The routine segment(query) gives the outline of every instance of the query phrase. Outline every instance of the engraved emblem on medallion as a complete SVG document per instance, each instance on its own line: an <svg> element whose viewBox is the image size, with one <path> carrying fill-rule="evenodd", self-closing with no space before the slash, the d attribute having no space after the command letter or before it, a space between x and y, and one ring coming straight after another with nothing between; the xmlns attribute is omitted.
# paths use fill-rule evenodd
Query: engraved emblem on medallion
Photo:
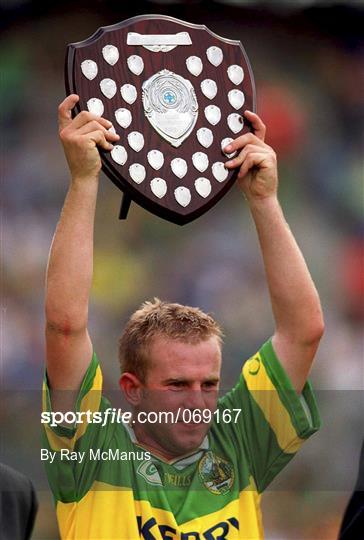
<svg viewBox="0 0 364 540"><path fill-rule="evenodd" d="M242 116L236 113L232 113L234 114L230 114L227 118L227 123L230 129L236 134L240 132L243 128L244 126L244 122Z"/></svg>
<svg viewBox="0 0 364 540"><path fill-rule="evenodd" d="M189 189L184 186L178 186L174 191L175 198L178 203L179 204L183 207L185 207L189 205L191 201L191 194Z"/></svg>
<svg viewBox="0 0 364 540"><path fill-rule="evenodd" d="M143 60L140 56L136 55L133 55L127 58L127 64L131 72L138 76L143 72L144 68L144 64Z"/></svg>
<svg viewBox="0 0 364 540"><path fill-rule="evenodd" d="M144 146L144 138L142 134L138 132L134 131L134 132L129 133L127 137L129 145L134 151L139 152Z"/></svg>
<svg viewBox="0 0 364 540"><path fill-rule="evenodd" d="M200 75L203 69L203 65L202 61L199 57L195 56L191 56L186 59L186 65L189 72L196 77Z"/></svg>
<svg viewBox="0 0 364 540"><path fill-rule="evenodd" d="M197 179L196 179L195 183L194 183L196 191L201 197L205 198L209 196L212 190L210 180L206 178L202 177Z"/></svg>
<svg viewBox="0 0 364 540"><path fill-rule="evenodd" d="M98 68L97 64L93 61L88 59L88 60L83 61L81 64L81 70L85 77L91 81L92 80L96 77L98 72Z"/></svg>
<svg viewBox="0 0 364 540"><path fill-rule="evenodd" d="M144 180L146 176L146 170L144 166L138 163L133 163L129 168L129 173L131 177L135 183L139 184L144 181Z"/></svg>
<svg viewBox="0 0 364 540"><path fill-rule="evenodd" d="M225 156L229 158L234 157L237 153L237 151L235 151L231 153L226 153L224 150L224 148L230 144L233 140L232 138L228 137L229 138L224 138L221 142L221 148L222 152Z"/></svg>
<svg viewBox="0 0 364 540"><path fill-rule="evenodd" d="M168 70L164 69L155 74L143 83L142 87L143 93L142 97L144 110L146 116L155 130L166 140L175 147L179 147L182 143L191 133L196 123L198 115L198 105L194 89L190 82L182 77Z"/></svg>
<svg viewBox="0 0 364 540"><path fill-rule="evenodd" d="M92 98L87 101L87 107L89 111L93 114L97 116L102 116L104 112L104 106L102 101L98 98Z"/></svg>
<svg viewBox="0 0 364 540"><path fill-rule="evenodd" d="M200 172L204 172L208 167L209 163L208 157L205 153L201 152L197 152L192 155L192 160L194 167L200 171Z"/></svg>
<svg viewBox="0 0 364 540"><path fill-rule="evenodd" d="M158 177L153 179L150 183L151 189L154 195L160 199L164 197L167 192L167 184L164 179Z"/></svg>
<svg viewBox="0 0 364 540"><path fill-rule="evenodd" d="M119 125L125 129L129 126L132 120L132 116L129 110L122 108L121 108L115 111L115 117Z"/></svg>
<svg viewBox="0 0 364 540"><path fill-rule="evenodd" d="M229 172L225 167L223 162L215 162L212 166L212 171L213 175L218 182L222 182L227 179Z"/></svg>
<svg viewBox="0 0 364 540"><path fill-rule="evenodd" d="M134 85L129 84L125 84L120 88L120 92L122 97L128 104L132 104L136 101L137 97L137 91Z"/></svg>
<svg viewBox="0 0 364 540"><path fill-rule="evenodd" d="M114 161L120 165L124 165L126 163L128 156L126 151L124 147L116 144L111 152L111 155Z"/></svg>
<svg viewBox="0 0 364 540"><path fill-rule="evenodd" d="M104 79L100 81L100 88L102 92L107 98L111 99L115 96L117 89L115 81L109 78L104 78Z"/></svg>
<svg viewBox="0 0 364 540"><path fill-rule="evenodd" d="M236 85L237 85L241 84L244 78L244 72L241 66L237 65L232 65L228 67L227 71L229 79Z"/></svg>
<svg viewBox="0 0 364 540"><path fill-rule="evenodd" d="M119 52L117 47L113 45L106 45L102 50L102 54L105 60L109 65L114 66L118 60L119 58Z"/></svg>
<svg viewBox="0 0 364 540"><path fill-rule="evenodd" d="M171 168L174 174L179 178L183 178L186 174L188 169L187 163L184 159L178 158L176 158L171 161Z"/></svg>

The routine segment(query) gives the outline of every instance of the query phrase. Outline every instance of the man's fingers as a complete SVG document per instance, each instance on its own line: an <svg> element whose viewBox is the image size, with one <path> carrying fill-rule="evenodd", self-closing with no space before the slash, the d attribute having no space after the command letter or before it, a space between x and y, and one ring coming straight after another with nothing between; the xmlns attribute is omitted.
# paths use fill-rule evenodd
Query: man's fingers
<svg viewBox="0 0 364 540"><path fill-rule="evenodd" d="M103 125L102 124L106 122L101 122L99 121L103 119L99 119L97 120L93 120L83 125L82 127L78 128L78 133L81 135L85 135L91 133L95 131L100 130L104 133L106 139L115 141L119 139L120 137L119 135L110 131Z"/></svg>
<svg viewBox="0 0 364 540"><path fill-rule="evenodd" d="M244 117L249 121L254 131L255 136L259 138L260 140L264 141L266 132L266 127L258 115L250 111L246 110L244 113Z"/></svg>
<svg viewBox="0 0 364 540"><path fill-rule="evenodd" d="M77 129L81 127L90 122L95 121L99 122L104 128L109 129L112 125L112 123L108 120L104 118L84 110L85 111L82 111L74 118L73 123L73 127Z"/></svg>
<svg viewBox="0 0 364 540"><path fill-rule="evenodd" d="M65 98L63 102L59 105L58 109L58 113L59 129L61 130L68 126L72 121L72 110L79 100L79 96L75 94L71 94Z"/></svg>
<svg viewBox="0 0 364 540"><path fill-rule="evenodd" d="M240 136L227 145L223 150L229 153L233 153L233 151L239 151L247 145L250 144L254 144L263 147L265 146L265 143L255 135L252 133L247 133Z"/></svg>
<svg viewBox="0 0 364 540"><path fill-rule="evenodd" d="M100 147L104 149L105 150L111 150L114 146L106 140L104 132L101 130L97 130L95 131L90 133L85 136L86 137L90 140L91 140Z"/></svg>
<svg viewBox="0 0 364 540"><path fill-rule="evenodd" d="M237 155L234 159L227 161L224 166L230 169L239 167L243 162L247 155L251 152L256 152L268 154L271 152L270 148L265 146L260 146L252 144L247 144L243 149L238 156Z"/></svg>
<svg viewBox="0 0 364 540"><path fill-rule="evenodd" d="M101 124L105 129L109 129L112 125L112 122L104 118L97 116L93 114L88 111L82 111L72 120L72 110L79 101L79 96L75 94L71 94L61 103L58 109L59 113L59 130L61 131L72 123L72 127L76 129L80 128L86 124L90 122L95 120Z"/></svg>
<svg viewBox="0 0 364 540"><path fill-rule="evenodd" d="M237 178L238 180L242 180L246 175L249 171L251 169L255 166L258 167L263 163L267 156L266 154L263 154L260 152L253 153L255 152L247 154L247 155L244 160L238 174Z"/></svg>

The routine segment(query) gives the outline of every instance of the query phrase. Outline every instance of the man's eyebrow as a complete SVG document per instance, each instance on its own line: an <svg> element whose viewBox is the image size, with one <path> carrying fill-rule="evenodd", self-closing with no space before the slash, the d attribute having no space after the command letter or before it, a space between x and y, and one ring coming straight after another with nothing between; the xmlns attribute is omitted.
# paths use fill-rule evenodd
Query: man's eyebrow
<svg viewBox="0 0 364 540"><path fill-rule="evenodd" d="M176 377L175 378L171 378L163 380L162 379L162 383L167 384L169 384L179 382L189 382L190 380L186 378L182 378Z"/></svg>
<svg viewBox="0 0 364 540"><path fill-rule="evenodd" d="M211 378L207 378L203 380L204 383L208 382L209 383L218 383L220 381L220 377L209 377Z"/></svg>
<svg viewBox="0 0 364 540"><path fill-rule="evenodd" d="M186 383L191 382L191 379L186 378L182 378L174 377L176 378L171 378L163 380L162 379L162 384L182 383ZM209 377L205 379L203 379L202 383L217 383L221 380L220 379L219 377Z"/></svg>

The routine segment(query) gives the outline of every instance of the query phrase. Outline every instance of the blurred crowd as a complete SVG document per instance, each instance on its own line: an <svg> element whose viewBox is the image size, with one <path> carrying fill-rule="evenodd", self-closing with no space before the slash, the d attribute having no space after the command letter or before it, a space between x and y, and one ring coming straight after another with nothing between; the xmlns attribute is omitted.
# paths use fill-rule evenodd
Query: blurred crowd
<svg viewBox="0 0 364 540"><path fill-rule="evenodd" d="M55 4L41 13L34 2L33 10L22 1L15 10L7 1L0 49L1 87L2 204L1 223L2 256L1 353L0 459L31 477L37 488L40 505L34 539L58 538L51 497L39 457L40 439L39 406L44 364L44 337L43 290L48 251L70 178L57 133L57 106L64 96L63 66L67 43L84 40L98 28L143 13L167 13L190 22L203 23L220 36L241 40L251 61L257 89L257 108L268 128L267 142L275 148L279 158L280 198L286 217L301 247L321 297L326 321L326 330L311 377L317 391L324 425L265 495L264 514L267 539L334 539L356 474L363 431L363 403L364 371L362 326L364 319L363 217L364 81L363 10L359 6L274 10L211 2L153 3L136 3L134 11L109 2ZM144 299L155 297L197 306L214 314L225 330L223 375L224 387L229 388L237 378L242 363L273 333L273 322L255 230L244 200L235 186L209 213L183 228L163 221L133 204L126 222L117 219L122 193L103 175L101 182L96 221L94 280L90 313L90 334L103 365L107 388L116 390L118 377L117 339L126 320Z"/></svg>

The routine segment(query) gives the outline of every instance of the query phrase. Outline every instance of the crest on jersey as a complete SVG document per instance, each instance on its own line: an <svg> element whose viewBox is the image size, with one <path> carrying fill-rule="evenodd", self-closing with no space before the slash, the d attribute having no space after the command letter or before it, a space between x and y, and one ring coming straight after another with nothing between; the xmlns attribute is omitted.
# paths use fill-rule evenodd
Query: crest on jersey
<svg viewBox="0 0 364 540"><path fill-rule="evenodd" d="M138 466L137 473L142 476L147 483L151 485L156 485L161 486L163 485L157 468L154 463L150 460L145 460Z"/></svg>
<svg viewBox="0 0 364 540"><path fill-rule="evenodd" d="M199 476L205 487L212 493L216 495L222 495L229 492L234 482L234 471L231 463L210 451L208 451L199 462Z"/></svg>

